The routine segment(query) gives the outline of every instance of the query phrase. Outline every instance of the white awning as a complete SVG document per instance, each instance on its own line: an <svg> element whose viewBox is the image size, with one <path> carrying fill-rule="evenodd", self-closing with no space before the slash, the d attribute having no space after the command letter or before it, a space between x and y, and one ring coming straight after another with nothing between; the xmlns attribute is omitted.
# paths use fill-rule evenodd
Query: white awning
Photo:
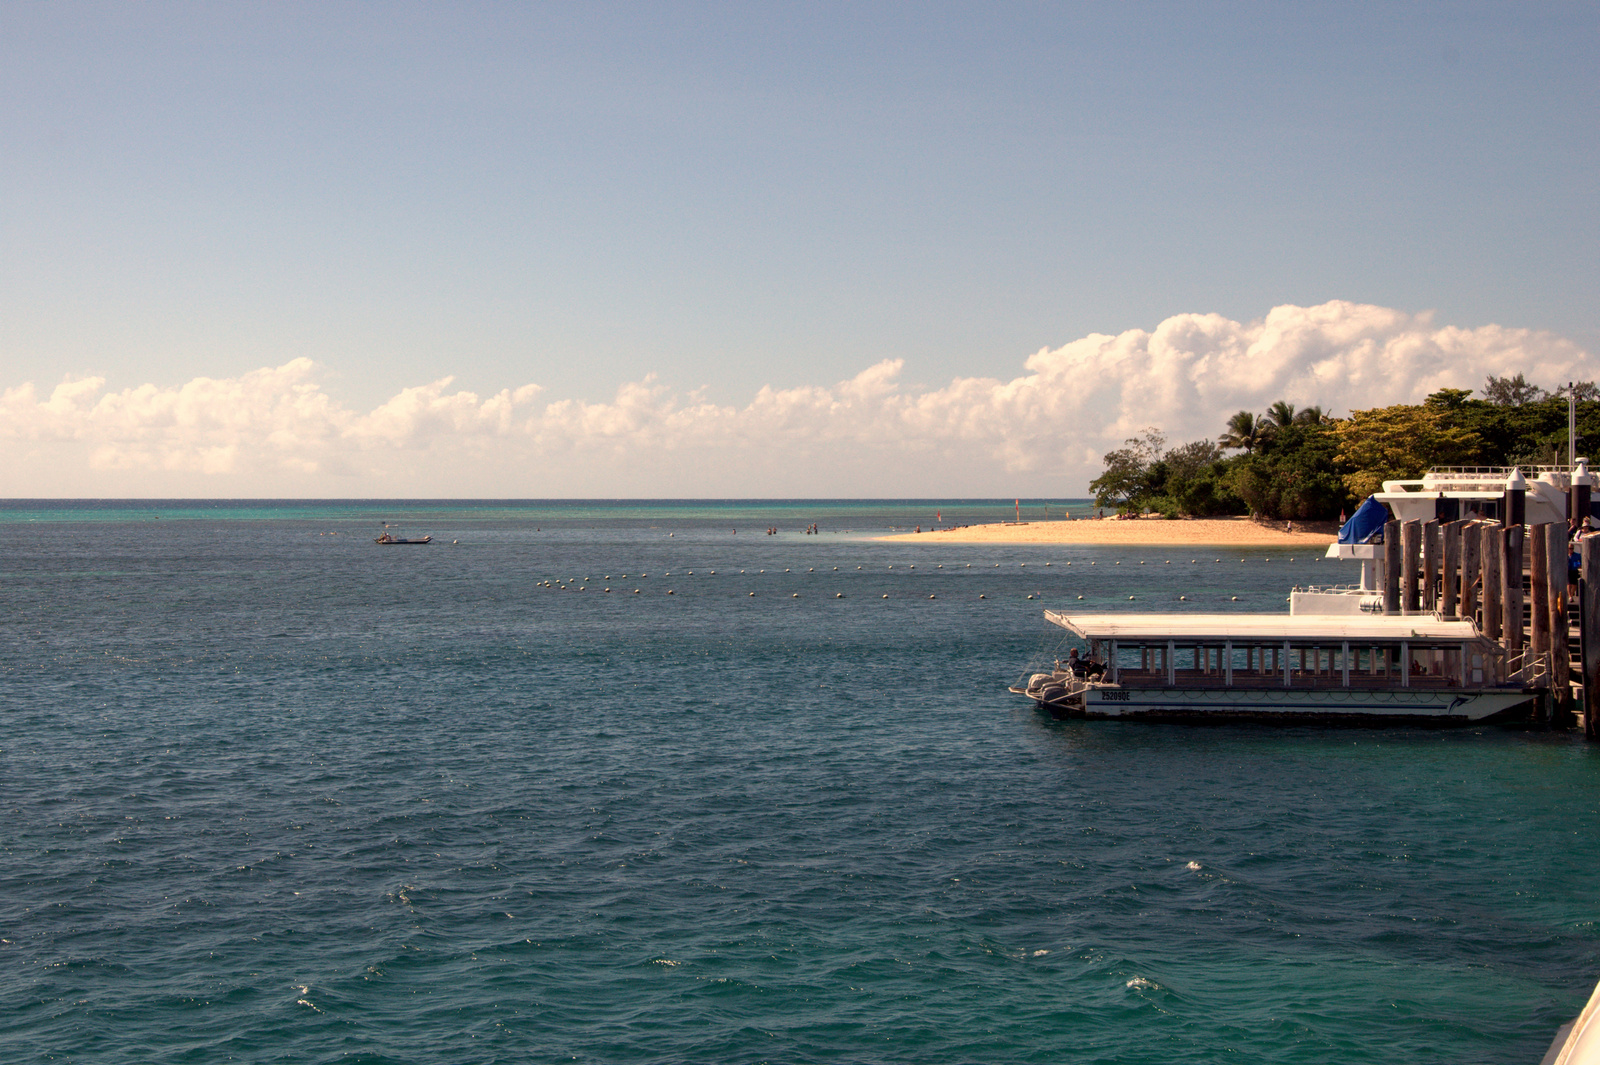
<svg viewBox="0 0 1600 1065"><path fill-rule="evenodd" d="M1087 639L1139 641L1215 641L1268 642L1288 640L1297 642L1378 640L1383 641L1415 640L1457 642L1477 640L1475 623L1466 620L1442 621L1431 615L1340 615L1236 614L1161 614L1139 613L1071 615L1045 610L1046 619Z"/></svg>

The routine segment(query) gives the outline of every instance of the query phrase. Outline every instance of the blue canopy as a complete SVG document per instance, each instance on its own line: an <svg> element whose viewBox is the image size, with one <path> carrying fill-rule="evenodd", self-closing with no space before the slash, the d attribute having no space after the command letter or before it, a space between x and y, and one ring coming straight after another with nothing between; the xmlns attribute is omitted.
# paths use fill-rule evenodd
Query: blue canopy
<svg viewBox="0 0 1600 1065"><path fill-rule="evenodd" d="M1389 518L1389 512L1386 506L1373 496L1369 496L1344 525L1339 530L1337 543L1342 544L1360 544L1380 542L1383 529Z"/></svg>

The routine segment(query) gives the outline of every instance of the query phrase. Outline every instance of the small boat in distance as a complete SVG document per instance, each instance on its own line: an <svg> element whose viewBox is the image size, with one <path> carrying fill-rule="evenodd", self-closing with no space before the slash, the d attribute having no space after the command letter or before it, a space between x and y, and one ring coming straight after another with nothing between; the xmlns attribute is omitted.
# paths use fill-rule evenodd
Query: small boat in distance
<svg viewBox="0 0 1600 1065"><path fill-rule="evenodd" d="M386 530L382 535L374 540L375 544L386 545L396 545L429 544L432 539L431 535L413 539L396 537Z"/></svg>

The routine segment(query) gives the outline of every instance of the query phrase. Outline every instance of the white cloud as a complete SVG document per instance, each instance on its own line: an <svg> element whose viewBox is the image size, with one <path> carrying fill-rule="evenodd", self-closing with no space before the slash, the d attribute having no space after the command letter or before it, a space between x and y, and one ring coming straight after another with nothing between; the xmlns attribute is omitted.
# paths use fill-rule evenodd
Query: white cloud
<svg viewBox="0 0 1600 1065"><path fill-rule="evenodd" d="M1478 387L1486 376L1521 372L1541 384L1600 376L1593 358L1558 335L1491 325L1475 329L1434 326L1430 316L1337 301L1314 307L1279 306L1257 321L1241 324L1213 314L1179 314L1145 330L1091 335L1029 357L1014 379L958 378L939 388L919 390L901 385L902 361L885 360L838 384L761 390L742 407L707 403L696 391L683 396L653 378L622 384L612 402L544 401L537 384L505 389L488 397L450 389L451 377L407 389L368 413L350 410L321 388L314 363L299 359L230 379L198 378L174 388L150 384L108 392L104 378L68 379L44 396L30 382L0 392L0 437L12 440L15 459L0 476L0 490L12 495L467 495L506 496L1077 495L1098 471L1100 454L1147 426L1160 427L1174 442L1215 435L1234 410L1260 410L1275 400L1345 410L1420 399L1441 387Z"/></svg>

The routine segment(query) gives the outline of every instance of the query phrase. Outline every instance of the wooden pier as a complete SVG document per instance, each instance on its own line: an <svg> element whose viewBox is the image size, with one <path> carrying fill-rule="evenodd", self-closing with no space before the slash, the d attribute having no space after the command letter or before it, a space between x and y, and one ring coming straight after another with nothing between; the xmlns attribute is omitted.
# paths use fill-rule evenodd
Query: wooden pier
<svg viewBox="0 0 1600 1065"><path fill-rule="evenodd" d="M1576 587L1569 586L1568 524L1555 522L1530 526L1478 519L1451 521L1390 521L1383 532L1383 613L1434 614L1445 620L1472 619L1482 634L1502 646L1507 673L1520 671L1529 688L1539 691L1535 720L1551 728L1582 727L1590 740L1600 739L1600 533L1576 541L1582 565Z"/></svg>

